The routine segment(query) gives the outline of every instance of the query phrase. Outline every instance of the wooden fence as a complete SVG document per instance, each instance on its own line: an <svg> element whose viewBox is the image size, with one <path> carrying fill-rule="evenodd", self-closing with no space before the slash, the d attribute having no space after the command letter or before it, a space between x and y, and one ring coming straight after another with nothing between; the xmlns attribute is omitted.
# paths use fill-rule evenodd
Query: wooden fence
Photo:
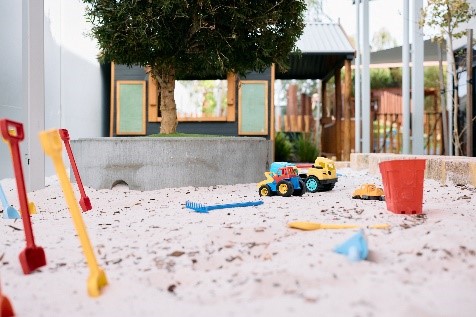
<svg viewBox="0 0 476 317"><path fill-rule="evenodd" d="M402 145L403 141L402 132L402 114L398 113L372 113L373 128L371 144L372 153L402 153ZM424 146L425 154L430 155L444 155L444 150L441 113L437 112L424 112ZM276 132L280 131L287 132L303 132L308 133L314 131L314 117L298 115L297 116L285 115L283 116L276 116ZM332 125L327 128L322 130L321 142L323 152L330 153L335 156L338 150L336 145L335 132L336 126ZM351 149L354 150L354 126L352 117L351 124ZM343 123L341 123L341 137L344 133L343 130Z"/></svg>
<svg viewBox="0 0 476 317"><path fill-rule="evenodd" d="M402 153L402 115L398 113L374 113L373 124L373 129L372 148L374 153ZM429 155L442 155L444 151L441 113L435 112L424 112L424 145L425 153Z"/></svg>
<svg viewBox="0 0 476 317"><path fill-rule="evenodd" d="M400 88L390 88L388 89L372 90L371 106L371 120L373 124L371 128L371 151L375 153L402 153L402 93ZM275 116L275 126L276 132L301 132L306 133L315 132L316 124L315 119L312 115L311 104L311 97L301 94L300 105L297 99L298 94L296 85L290 85L288 92L288 102L285 114ZM444 149L441 113L438 112L438 92L434 89L425 89L425 94L424 133L424 144L425 154L432 155L443 155ZM336 118L329 116L337 114L335 110L325 114L326 118L322 118L320 123L321 139L321 152L340 158L342 153L344 141L344 130L343 118ZM328 96L324 102L326 105L323 109L335 108L335 101L333 96ZM355 149L354 142L354 126L352 117L351 122L351 152ZM354 108L352 99L351 116L354 116ZM342 110L337 112L341 114Z"/></svg>
<svg viewBox="0 0 476 317"><path fill-rule="evenodd" d="M315 122L314 118L310 115L276 115L276 121L275 126L276 132L282 131L283 132L303 132L308 133L315 130Z"/></svg>

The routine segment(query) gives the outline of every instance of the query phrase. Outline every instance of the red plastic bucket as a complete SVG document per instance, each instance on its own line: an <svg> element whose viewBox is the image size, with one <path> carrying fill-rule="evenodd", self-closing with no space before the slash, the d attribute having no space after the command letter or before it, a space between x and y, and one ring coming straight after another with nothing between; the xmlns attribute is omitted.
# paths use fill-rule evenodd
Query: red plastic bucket
<svg viewBox="0 0 476 317"><path fill-rule="evenodd" d="M409 160L392 160L379 163L379 167L382 177L387 208L391 212L399 214L421 214L423 201L423 188L425 165L426 161L423 159L413 159Z"/></svg>

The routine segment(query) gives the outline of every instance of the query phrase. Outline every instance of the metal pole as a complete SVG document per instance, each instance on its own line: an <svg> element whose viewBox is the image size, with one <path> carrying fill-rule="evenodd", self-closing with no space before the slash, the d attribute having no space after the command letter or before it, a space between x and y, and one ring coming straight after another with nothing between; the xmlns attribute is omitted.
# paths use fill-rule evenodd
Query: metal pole
<svg viewBox="0 0 476 317"><path fill-rule="evenodd" d="M25 171L26 183L29 191L45 188L45 157L38 138L38 134L45 129L45 102L44 61L44 0L22 0L22 58L23 104L28 113L26 129L27 157L23 165L26 166Z"/></svg>
<svg viewBox="0 0 476 317"><path fill-rule="evenodd" d="M371 132L372 128L370 118L370 74L369 65L370 59L369 24L369 0L363 0L363 26L362 61L362 67L363 65L362 74L362 153L370 153L371 151L370 145L371 137Z"/></svg>
<svg viewBox="0 0 476 317"><path fill-rule="evenodd" d="M412 154L424 155L424 71L423 62L424 58L423 33L419 25L420 13L423 7L423 0L415 0L413 10L413 19L414 23L413 30L412 57L412 114Z"/></svg>
<svg viewBox="0 0 476 317"><path fill-rule="evenodd" d="M453 57L453 53L447 40L446 46L447 68L447 87L446 92L447 102L448 124L448 155L453 157L454 153L454 147L453 124L453 76L452 61L454 61Z"/></svg>
<svg viewBox="0 0 476 317"><path fill-rule="evenodd" d="M473 156L473 70L473 43L472 45L473 37L473 30L468 28L467 33L467 57L466 61L467 81L467 88L466 111L466 156L470 157Z"/></svg>
<svg viewBox="0 0 476 317"><path fill-rule="evenodd" d="M361 74L360 69L361 65L360 52L360 0L356 0L355 4L356 6L356 47L355 70L355 131L355 153L361 153Z"/></svg>
<svg viewBox="0 0 476 317"><path fill-rule="evenodd" d="M410 21L409 16L409 0L403 0L403 36L402 59L403 63L402 74L402 110L403 128L402 126L403 143L402 154L410 154L410 72L409 61L410 57L409 38L409 25Z"/></svg>

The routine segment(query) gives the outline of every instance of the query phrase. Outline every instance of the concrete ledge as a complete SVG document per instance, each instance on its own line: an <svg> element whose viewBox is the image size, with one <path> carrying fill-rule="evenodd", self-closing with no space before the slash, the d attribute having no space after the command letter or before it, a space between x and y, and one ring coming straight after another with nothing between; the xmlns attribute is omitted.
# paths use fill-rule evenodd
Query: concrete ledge
<svg viewBox="0 0 476 317"><path fill-rule="evenodd" d="M350 162L348 161L334 161L336 169L345 168L349 168L350 166Z"/></svg>
<svg viewBox="0 0 476 317"><path fill-rule="evenodd" d="M378 163L389 160L406 159L425 159L426 163L425 178L437 180L444 185L448 181L449 181L455 184L471 185L476 186L476 158L474 157L437 156L433 155L413 155L393 154L361 153L352 153L351 156L350 167L355 170L368 169L371 174L380 174Z"/></svg>
<svg viewBox="0 0 476 317"><path fill-rule="evenodd" d="M166 138L136 137L132 138L122 137L120 138L97 138L73 140L71 142L77 165L84 185L97 189L110 189L119 182L124 182L133 190L153 190L171 187L227 185L258 182L264 178L263 173L268 169L272 159L272 143L264 138L252 137Z"/></svg>

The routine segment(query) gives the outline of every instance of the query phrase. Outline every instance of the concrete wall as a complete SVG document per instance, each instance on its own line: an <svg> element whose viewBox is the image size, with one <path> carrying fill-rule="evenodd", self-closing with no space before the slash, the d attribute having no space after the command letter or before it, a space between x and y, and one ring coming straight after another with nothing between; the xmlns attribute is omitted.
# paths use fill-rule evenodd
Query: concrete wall
<svg viewBox="0 0 476 317"><path fill-rule="evenodd" d="M27 113L22 102L22 5L22 1L14 0L1 0L0 3L0 118L9 118L16 121L27 121ZM4 142L0 142L0 179L13 176L13 169L11 161L9 149ZM21 151L23 154L27 147L21 143Z"/></svg>
<svg viewBox="0 0 476 317"><path fill-rule="evenodd" d="M391 154L378 154L374 153L370 154L354 153L351 156L350 167L355 170L368 169L371 174L380 174L378 163L385 161L401 159L425 159L426 161L425 178L436 180L443 184L447 182L451 182L455 184L476 186L476 157L470 157L439 156L433 155L413 155Z"/></svg>
<svg viewBox="0 0 476 317"><path fill-rule="evenodd" d="M84 4L80 1L44 0L45 100L45 129L64 128L69 130L71 138L98 137L107 135L109 118L107 114L109 83L104 83L102 70L97 60L98 49L96 43L86 35L90 27L84 16ZM28 118L28 109L22 98L22 28L22 1L14 0L0 0L0 118L7 118L21 122L26 126ZM0 179L14 177L8 147L0 141ZM54 171L50 159L45 159L46 176L53 175ZM28 154L25 140L21 145L22 156L26 158ZM38 142L38 137L26 135L33 142ZM28 161L24 160L23 165L25 170Z"/></svg>
<svg viewBox="0 0 476 317"><path fill-rule="evenodd" d="M263 173L267 170L272 161L271 152L271 142L263 138L229 137L189 138L153 138L148 137L134 138L114 137L116 138L96 138L75 140L71 142L80 175L84 185L97 189L110 189L119 182L124 182L133 190L153 190L171 187L225 185L229 184L256 183L264 179Z"/></svg>

